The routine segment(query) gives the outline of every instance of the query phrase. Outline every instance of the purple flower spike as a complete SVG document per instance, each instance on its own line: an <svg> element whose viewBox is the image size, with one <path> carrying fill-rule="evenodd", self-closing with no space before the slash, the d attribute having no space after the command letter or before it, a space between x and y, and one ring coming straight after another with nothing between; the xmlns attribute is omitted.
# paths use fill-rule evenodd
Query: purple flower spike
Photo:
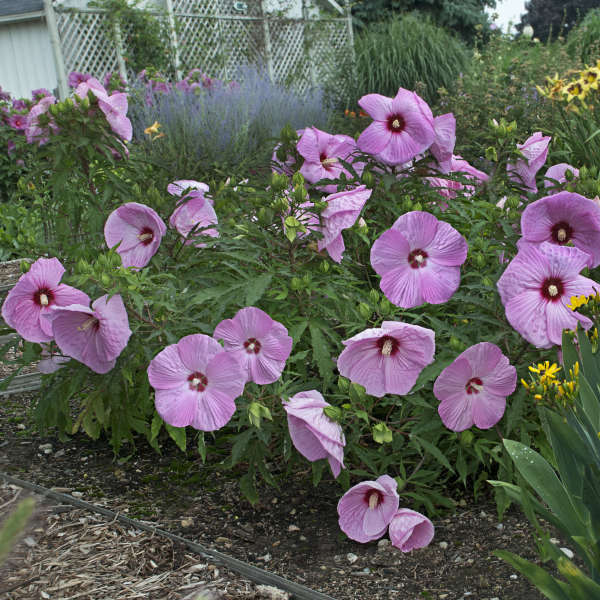
<svg viewBox="0 0 600 600"><path fill-rule="evenodd" d="M451 170L452 164L453 153L456 141L456 120L452 112L434 118L434 128L435 136L434 141L430 147L429 150L437 161L441 171L446 174Z"/></svg>
<svg viewBox="0 0 600 600"><path fill-rule="evenodd" d="M514 165L507 163L507 169L510 179L521 185L529 192L537 193L537 187L535 179L538 171L544 164L546 160L548 152L548 147L551 137L549 136L543 136L541 132L536 132L522 144L517 144L517 147L525 157L525 160L519 158Z"/></svg>
<svg viewBox="0 0 600 600"><path fill-rule="evenodd" d="M51 321L54 338L63 355L69 356L84 364L97 373L107 373L115 366L116 360L126 346L131 335L126 310L121 297L117 294L109 298L107 294L95 300L90 308L80 304L74 304L64 307L54 306L46 318Z"/></svg>
<svg viewBox="0 0 600 600"><path fill-rule="evenodd" d="M466 259L468 248L466 241L453 227L428 213L419 211L412 211L399 217L391 228L383 233L374 243L371 250L371 266L382 278L380 284L381 289L390 302L403 308L412 308L424 303L439 304L446 302L458 288L460 281L460 266Z"/></svg>
<svg viewBox="0 0 600 600"><path fill-rule="evenodd" d="M309 183L314 183L322 179L339 179L343 172L349 180L353 176L341 165L340 160L351 162L351 155L357 148L354 139L345 135L334 135L321 131L314 127L305 129L297 145L297 150L305 160L300 170L302 174ZM322 188L325 193L334 193L337 189L337 185L329 185ZM357 172L362 173L363 164L357 165Z"/></svg>
<svg viewBox="0 0 600 600"><path fill-rule="evenodd" d="M563 246L571 242L576 247L589 254L589 267L594 268L600 264L600 207L593 201L575 193L564 191L546 197L529 204L523 212L521 220L522 242L537 244L547 242Z"/></svg>
<svg viewBox="0 0 600 600"><path fill-rule="evenodd" d="M323 409L331 405L325 401L322 395L317 390L309 390L290 397L288 402L284 402L283 406L287 413L288 427L293 444L300 453L311 462L324 458L328 459L334 477L338 477L343 464L345 438L340 425L326 416Z"/></svg>
<svg viewBox="0 0 600 600"><path fill-rule="evenodd" d="M517 255L510 263L498 281L497 285L510 325L528 341L538 348L548 348L562 343L562 330L567 329L575 330L578 320L586 330L592 325L591 320L577 312L573 312L566 306L572 296L591 295L600 290L600 285L592 280L578 274L588 264L589 255L574 247L559 246L545 242L537 246L527 244L521 247Z"/></svg>
<svg viewBox="0 0 600 600"><path fill-rule="evenodd" d="M54 306L65 306L73 304L89 304L90 299L84 292L60 282L65 270L59 260L55 258L48 259L40 258L32 264L29 271L21 276L18 282L9 293L2 307L2 316L7 325L13 328L26 340L39 343L53 340L52 325L42 316L49 313Z"/></svg>
<svg viewBox="0 0 600 600"><path fill-rule="evenodd" d="M109 248L119 245L116 251L121 257L123 266L139 268L146 266L157 250L166 231L166 225L153 209L142 204L131 202L120 206L109 215L105 224L104 231L105 240Z"/></svg>
<svg viewBox="0 0 600 600"><path fill-rule="evenodd" d="M435 333L431 330L415 325L385 320L379 328L368 329L343 342L346 347L337 359L337 366L341 375L363 386L368 394L379 397L389 394L406 395L413 386L419 374L426 365L432 363L435 350Z"/></svg>
<svg viewBox="0 0 600 600"><path fill-rule="evenodd" d="M373 191L363 185L353 189L332 194L324 198L328 204L321 214L323 226L320 230L324 237L318 241L318 251L326 249L332 259L336 262L341 262L345 247L342 235L342 230L352 227L357 220L364 205Z"/></svg>
<svg viewBox="0 0 600 600"><path fill-rule="evenodd" d="M364 543L378 539L384 535L389 524L398 510L399 500L396 480L387 475L382 475L377 480L362 482L354 486L344 494L338 503L339 526L349 538L359 542Z"/></svg>
<svg viewBox="0 0 600 600"><path fill-rule="evenodd" d="M195 238L207 235L211 237L220 237L217 228L202 229L218 223L218 219L213 207L208 200L204 197L202 192L194 191L185 196L187 199L177 207L170 217L169 223L173 227L186 239L185 244L187 245L195 243L193 239L187 239L191 232L196 229L201 229L191 234L192 238ZM195 247L203 247L207 245L201 242L196 242Z"/></svg>
<svg viewBox="0 0 600 600"><path fill-rule="evenodd" d="M150 363L147 370L150 383L155 390L155 406L158 413L165 422L175 427L184 427L188 425L203 431L213 431L221 428L230 420L236 408L234 400L243 393L245 381L245 373L237 358L231 353L225 352L218 342L209 336L200 334L184 336L177 344L170 345L163 349Z"/></svg>
<svg viewBox="0 0 600 600"><path fill-rule="evenodd" d="M567 182L566 175L566 171L571 171L574 180L579 177L579 170L576 168L566 163L559 163L548 168L544 176L544 186L547 188L551 188L555 187L559 184L563 184Z"/></svg>
<svg viewBox="0 0 600 600"><path fill-rule="evenodd" d="M434 527L431 521L426 517L420 513L406 508L402 508L397 511L389 525L389 534L392 545L398 548L403 552L409 552L415 549L427 547L434 537Z"/></svg>
<svg viewBox="0 0 600 600"><path fill-rule="evenodd" d="M513 393L516 387L517 376L515 367L509 364L509 359L503 355L499 347L492 343L482 342L467 349L456 358L453 363L444 369L434 384L434 394L441 402L438 408L438 412L444 425L451 430L459 432L469 428L474 424L481 429L488 429L497 423L503 416L506 404L506 397Z"/></svg>
<svg viewBox="0 0 600 600"><path fill-rule="evenodd" d="M398 165L408 162L431 146L435 139L434 123L433 116L429 107L417 94L400 87L397 94L393 99L377 94L369 94L362 97L358 103L374 120L360 136L357 143L360 150L373 155L390 165Z"/></svg>
<svg viewBox="0 0 600 600"><path fill-rule="evenodd" d="M223 339L226 351L236 356L247 374L246 381L252 381L260 385L272 383L280 377L291 351L293 341L285 327L280 323L271 319L267 313L255 307L247 307L238 311L233 319L226 319L217 325L213 335L214 339Z"/></svg>

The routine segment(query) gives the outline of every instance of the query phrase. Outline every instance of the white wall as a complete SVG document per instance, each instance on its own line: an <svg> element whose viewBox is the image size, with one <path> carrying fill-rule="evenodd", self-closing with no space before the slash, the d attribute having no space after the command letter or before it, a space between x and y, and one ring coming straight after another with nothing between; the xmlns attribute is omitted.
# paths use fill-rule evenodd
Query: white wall
<svg viewBox="0 0 600 600"><path fill-rule="evenodd" d="M57 79L49 37L44 20L29 21L11 24L0 24L0 86L16 97L30 97L31 90L42 87L53 91L57 84Z"/></svg>

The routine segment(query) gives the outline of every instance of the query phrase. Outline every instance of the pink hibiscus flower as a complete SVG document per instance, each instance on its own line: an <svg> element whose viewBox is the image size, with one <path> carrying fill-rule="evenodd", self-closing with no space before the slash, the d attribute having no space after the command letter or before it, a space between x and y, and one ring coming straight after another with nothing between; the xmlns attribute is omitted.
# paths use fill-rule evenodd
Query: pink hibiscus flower
<svg viewBox="0 0 600 600"><path fill-rule="evenodd" d="M115 366L116 360L126 346L131 335L126 310L121 297L117 294L109 298L107 294L95 300L90 308L80 304L72 304L66 307L54 306L45 316L51 323L54 338L63 355L72 357L98 373L107 373Z"/></svg>
<svg viewBox="0 0 600 600"><path fill-rule="evenodd" d="M209 336L201 334L184 336L178 343L167 346L152 359L147 370L149 381L155 391L155 406L158 413L165 422L175 427L183 427L190 425L196 429L204 431L213 431L221 428L230 420L236 409L234 400L243 393L245 382L245 371L234 354L225 352L218 342Z"/></svg>
<svg viewBox="0 0 600 600"><path fill-rule="evenodd" d="M361 482L348 490L339 501L337 509L339 517L339 526L350 539L363 543L378 539L384 535L389 524L398 510L399 502L396 480L387 475L382 475L377 480Z"/></svg>
<svg viewBox="0 0 600 600"><path fill-rule="evenodd" d="M116 250L121 257L123 266L139 268L145 267L157 251L163 236L166 232L166 226L157 213L150 207L134 202L121 205L109 215L105 224L104 231L105 240L109 248L119 245Z"/></svg>
<svg viewBox="0 0 600 600"><path fill-rule="evenodd" d="M509 364L509 359L503 355L499 347L492 343L482 342L467 349L456 358L453 363L444 369L434 384L434 394L441 402L437 410L446 428L459 432L469 428L474 424L481 429L488 429L497 423L503 416L506 404L506 397L513 393L516 387L517 376L515 367Z"/></svg>
<svg viewBox="0 0 600 600"><path fill-rule="evenodd" d="M392 519L389 525L389 534L392 545L398 548L403 552L409 552L414 549L426 547L432 540L434 536L434 527L431 521L426 517L420 513L407 508L403 508L398 510Z"/></svg>
<svg viewBox="0 0 600 600"><path fill-rule="evenodd" d="M186 192L196 191L203 195L210 190L207 184L193 180L177 180L167 185L167 192L174 196L181 197ZM212 199L209 199L212 205Z"/></svg>
<svg viewBox="0 0 600 600"><path fill-rule="evenodd" d="M48 314L54 306L67 306L73 304L89 304L90 299L84 292L60 282L65 270L57 258L40 258L31 265L28 272L22 275L15 286L10 290L2 306L2 316L7 325L15 329L23 339L38 343L51 341L53 336L51 323L42 317Z"/></svg>
<svg viewBox="0 0 600 600"><path fill-rule="evenodd" d="M287 414L288 426L291 439L298 452L312 462L320 459L327 458L333 474L337 478L343 466L345 439L340 425L326 416L323 409L330 406L319 392L315 390L310 390L293 395L283 406Z"/></svg>
<svg viewBox="0 0 600 600"><path fill-rule="evenodd" d="M517 144L517 147L525 157L525 159L518 159L515 164L507 164L507 170L509 174L509 178L523 187L528 191L533 193L537 193L536 174L546 161L549 143L552 137L548 136L543 136L541 132L536 132L528 138L524 144Z"/></svg>
<svg viewBox="0 0 600 600"><path fill-rule="evenodd" d="M600 264L600 207L593 201L575 193L564 191L546 197L529 204L522 213L521 222L522 239L518 247L525 243L539 244L545 242L561 245L571 244L589 254L589 267L594 268Z"/></svg>
<svg viewBox="0 0 600 600"><path fill-rule="evenodd" d="M226 351L236 356L246 373L246 381L252 381L260 385L272 383L278 379L281 375L291 351L293 340L288 334L286 327L274 320L265 312L255 307L247 307L238 311L234 318L221 321L216 327L213 335L214 339L223 339Z"/></svg>
<svg viewBox="0 0 600 600"><path fill-rule="evenodd" d="M342 342L346 347L337 359L337 366L341 375L365 387L367 393L380 398L388 393L402 395L407 394L413 386L424 367L432 362L435 350L435 331L415 325L400 322L384 321L380 328L368 329Z"/></svg>
<svg viewBox="0 0 600 600"><path fill-rule="evenodd" d="M446 302L458 288L460 281L460 266L466 259L468 249L466 241L451 225L437 219L431 214L419 211L413 211L400 216L391 228L383 233L374 243L371 250L371 265L382 278L380 284L381 289L390 302L403 308L412 308L425 303L440 304Z"/></svg>
<svg viewBox="0 0 600 600"><path fill-rule="evenodd" d="M447 173L451 170L452 164L453 152L456 141L456 119L452 113L448 113L434 118L433 122L435 137L433 142L429 149L430 153L435 157L442 172Z"/></svg>
<svg viewBox="0 0 600 600"><path fill-rule="evenodd" d="M27 143L37 143L41 146L48 142L49 138L49 131L57 132L58 129L52 118L49 118L49 125L41 127L39 123L39 117L48 112L49 106L56 103L56 98L53 96L45 96L38 103L33 106L27 116L26 128L25 132Z"/></svg>
<svg viewBox="0 0 600 600"><path fill-rule="evenodd" d="M544 186L547 188L554 188L567 182L566 174L569 170L573 176L573 180L579 178L579 170L576 168L566 163L559 163L549 167L544 176Z"/></svg>
<svg viewBox="0 0 600 600"><path fill-rule="evenodd" d="M192 191L186 195L185 200L179 204L172 214L169 221L170 225L177 230L182 237L186 238L185 245L194 244L194 239L186 239L190 236L198 239L205 235L212 237L219 237L219 231L215 228L205 228L218 223L218 218L211 204L201 191ZM199 241L195 243L195 247L203 247L207 245Z"/></svg>
<svg viewBox="0 0 600 600"><path fill-rule="evenodd" d="M314 183L322 179L339 179L343 172L349 180L353 176L341 165L340 160L351 162L351 155L357 148L356 143L353 138L345 135L333 135L319 130L315 127L305 128L296 148L305 160L300 170L302 174L309 183ZM329 185L322 188L326 193L333 193L337 191L337 185ZM364 164L356 164L356 171L361 174Z"/></svg>
<svg viewBox="0 0 600 600"><path fill-rule="evenodd" d="M512 327L516 330L528 341L540 349L562 344L562 330L567 329L575 330L578 321L585 328L589 328L592 323L587 317L572 311L566 306L572 296L591 295L600 289L600 284L578 274L588 264L589 255L577 248L555 245L545 242L538 245L526 245L520 249L517 255L510 263L498 281L497 286L506 311L506 316Z"/></svg>
<svg viewBox="0 0 600 600"><path fill-rule="evenodd" d="M357 220L364 205L372 193L364 184L356 188L336 193L326 196L323 200L327 202L327 206L321 214L322 227L314 229L322 232L323 238L318 241L318 251L326 250L334 262L341 262L345 247L342 235L342 231L353 226Z"/></svg>

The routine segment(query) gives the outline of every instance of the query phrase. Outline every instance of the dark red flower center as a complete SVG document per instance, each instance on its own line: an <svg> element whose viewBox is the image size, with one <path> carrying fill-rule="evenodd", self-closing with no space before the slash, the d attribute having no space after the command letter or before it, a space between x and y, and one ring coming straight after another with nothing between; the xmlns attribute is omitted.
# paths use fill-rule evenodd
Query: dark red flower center
<svg viewBox="0 0 600 600"><path fill-rule="evenodd" d="M243 345L245 349L248 354L257 354L260 352L261 346L260 342L255 338L250 338L244 341Z"/></svg>
<svg viewBox="0 0 600 600"><path fill-rule="evenodd" d="M561 221L553 226L551 230L551 234L553 241L561 245L566 245L572 238L573 234L573 230L571 226L565 221Z"/></svg>
<svg viewBox="0 0 600 600"><path fill-rule="evenodd" d="M152 229L148 227L144 227L138 235L137 237L143 245L148 245L152 242L154 237L154 233Z"/></svg>
<svg viewBox="0 0 600 600"><path fill-rule="evenodd" d="M51 306L54 302L54 294L51 289L45 288L41 288L35 292L33 296L33 300L38 306L43 307Z"/></svg>
<svg viewBox="0 0 600 600"><path fill-rule="evenodd" d="M427 263L428 254L423 250L417 249L410 252L407 259L410 266L414 269L425 267Z"/></svg>
<svg viewBox="0 0 600 600"><path fill-rule="evenodd" d="M377 340L377 346L379 351L381 355L386 356L393 356L397 351L399 347L399 343L397 339L391 336L385 335Z"/></svg>
<svg viewBox="0 0 600 600"><path fill-rule="evenodd" d="M368 505L369 509L374 509L378 507L380 503L382 503L384 498L383 494L378 490L369 489L365 494L364 501Z"/></svg>
<svg viewBox="0 0 600 600"><path fill-rule="evenodd" d="M194 391L203 392L206 388L208 381L207 377L203 373L199 372L195 372L190 374L187 379L189 383L189 388Z"/></svg>
<svg viewBox="0 0 600 600"><path fill-rule="evenodd" d="M324 169L328 170L328 171L332 169L333 165L339 161L336 157L328 157L325 153L321 153L320 156L320 161Z"/></svg>
<svg viewBox="0 0 600 600"><path fill-rule="evenodd" d="M558 302L561 298L564 291L564 287L563 283L560 279L556 278L548 278L542 283L541 293L544 298L549 301L554 302Z"/></svg>
<svg viewBox="0 0 600 600"><path fill-rule="evenodd" d="M405 120L401 115L397 114L393 114L388 117L387 122L388 128L391 132L396 133L400 133L404 130L405 126Z"/></svg>
<svg viewBox="0 0 600 600"><path fill-rule="evenodd" d="M478 394L483 388L483 384L482 380L478 377L472 377L467 383L465 387L467 394Z"/></svg>

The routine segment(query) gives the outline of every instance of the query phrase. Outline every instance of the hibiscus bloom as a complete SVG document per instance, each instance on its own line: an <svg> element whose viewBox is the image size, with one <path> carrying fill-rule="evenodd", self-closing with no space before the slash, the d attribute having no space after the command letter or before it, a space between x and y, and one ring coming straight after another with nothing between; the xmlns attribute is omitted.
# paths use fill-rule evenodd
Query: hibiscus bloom
<svg viewBox="0 0 600 600"><path fill-rule="evenodd" d="M121 257L123 266L139 268L146 266L157 250L166 231L166 226L162 220L152 208L135 202L131 202L120 206L109 215L105 224L104 231L105 240L109 248L119 245L116 250Z"/></svg>
<svg viewBox="0 0 600 600"><path fill-rule="evenodd" d="M340 425L326 416L323 409L330 406L319 392L315 390L310 390L293 395L283 406L287 414L288 426L291 439L298 452L312 462L320 459L327 458L333 474L337 478L343 466L343 459L345 439Z"/></svg>
<svg viewBox="0 0 600 600"><path fill-rule="evenodd" d="M207 198L201 192L193 191L188 194L183 202L177 206L170 218L169 223L173 227L186 239L185 244L187 245L195 243L193 239L187 239L190 234L192 238L199 238L204 235L212 237L219 237L219 231L215 228L204 228L218 223L218 218L213 207ZM196 242L196 247L203 247L207 244L200 242Z"/></svg>
<svg viewBox="0 0 600 600"><path fill-rule="evenodd" d="M356 188L332 194L324 198L328 206L321 212L322 227L317 229L323 234L323 238L318 241L318 251L326 250L334 262L341 262L345 247L342 235L342 230L352 227L357 220L364 205L372 193L364 184Z"/></svg>
<svg viewBox="0 0 600 600"><path fill-rule="evenodd" d="M466 241L453 227L428 213L419 211L413 211L400 216L389 230L385 231L374 243L371 250L371 266L382 278L380 284L381 289L390 302L403 308L412 308L427 302L434 304L445 303L454 293L460 284L460 266L466 259L468 248Z"/></svg>
<svg viewBox="0 0 600 600"><path fill-rule="evenodd" d="M339 501L337 509L339 517L339 526L349 538L359 542L364 543L377 539L383 536L389 524L398 510L399 498L397 491L397 481L388 475L382 475L377 480L361 482L348 490Z"/></svg>
<svg viewBox="0 0 600 600"><path fill-rule="evenodd" d="M398 510L392 519L389 525L389 534L392 545L398 548L403 552L409 552L414 549L426 547L432 540L434 536L434 527L431 521L426 517L420 513L407 508L403 508Z"/></svg>
<svg viewBox="0 0 600 600"><path fill-rule="evenodd" d="M379 397L389 393L403 395L409 392L423 368L432 362L435 349L435 334L432 330L402 322L384 321L380 328L368 329L342 342L346 347L337 359L337 366L341 375L363 386L368 394Z"/></svg>
<svg viewBox="0 0 600 600"><path fill-rule="evenodd" d="M126 310L121 297L117 294L109 298L107 294L95 300L91 308L77 303L62 307L54 305L45 318L51 321L53 335L57 345L65 356L69 356L84 364L97 373L107 373L115 366L116 360L126 346L131 335Z"/></svg>
<svg viewBox="0 0 600 600"><path fill-rule="evenodd" d="M27 116L25 134L28 143L37 143L41 146L49 141L49 131L57 132L59 130L50 116L48 126L40 126L39 121L39 117L48 112L49 106L56 103L56 98L52 95L41 98L39 102L33 106Z"/></svg>
<svg viewBox="0 0 600 600"><path fill-rule="evenodd" d="M451 170L452 164L453 152L456 140L456 119L452 113L448 113L434 118L433 122L434 126L435 138L429 150L438 162L439 167L442 172L447 173Z"/></svg>
<svg viewBox="0 0 600 600"><path fill-rule="evenodd" d="M430 147L435 139L434 122L430 107L415 93L400 87L397 94L393 99L377 94L369 94L362 97L358 102L362 109L371 116L374 120L360 136L357 143L361 151L371 154L391 165L399 165L407 162Z"/></svg>
<svg viewBox="0 0 600 600"><path fill-rule="evenodd" d="M516 387L516 368L509 364L508 358L503 355L499 347L492 343L482 342L467 349L456 358L453 363L444 369L434 383L434 394L440 401L438 412L444 425L450 429L458 432L469 428L474 424L481 429L488 429L497 423L503 416L506 404L506 397L513 393Z"/></svg>
<svg viewBox="0 0 600 600"><path fill-rule="evenodd" d="M175 427L183 427L190 425L196 429L204 431L213 431L221 428L230 420L236 408L234 400L243 393L245 381L245 371L232 353L225 352L218 342L209 336L201 334L184 336L178 343L167 346L152 359L147 370L149 381L155 391L155 406L158 413L165 422Z"/></svg>
<svg viewBox="0 0 600 600"><path fill-rule="evenodd" d="M600 264L600 207L593 201L573 192L563 191L546 197L529 204L522 213L521 221L522 243L528 243L539 244L545 242L561 245L571 243L590 255L588 267L593 268Z"/></svg>
<svg viewBox="0 0 600 600"><path fill-rule="evenodd" d="M515 164L507 164L507 170L509 174L509 178L522 186L528 191L533 193L537 193L536 174L546 161L549 143L552 137L548 136L543 136L541 132L536 132L528 138L524 144L517 144L517 148L525 157L525 159L518 159Z"/></svg>
<svg viewBox="0 0 600 600"><path fill-rule="evenodd" d="M40 258L31 265L28 272L22 275L16 285L10 290L2 307L2 317L8 326L14 328L21 337L26 340L39 343L52 340L53 336L51 323L42 317L49 313L54 306L65 306L73 304L89 304L90 299L84 292L60 282L65 270L57 258Z"/></svg>
<svg viewBox="0 0 600 600"><path fill-rule="evenodd" d="M579 177L579 170L576 168L566 163L561 163L550 166L544 176L544 186L547 188L553 188L559 185L567 182L566 174L569 170L575 179Z"/></svg>
<svg viewBox="0 0 600 600"><path fill-rule="evenodd" d="M567 308L567 304L572 296L591 295L600 289L600 284L578 274L588 264L589 255L577 248L555 245L545 242L537 246L527 244L520 249L517 255L510 263L498 281L497 286L510 324L528 341L540 349L562 344L562 330L567 329L575 330L578 322L585 328L589 328L592 323L588 318Z"/></svg>
<svg viewBox="0 0 600 600"><path fill-rule="evenodd" d="M167 192L173 196L182 197L184 192L197 191L203 195L210 190L207 184L193 180L177 180L167 185ZM212 199L208 200L212 203Z"/></svg>
<svg viewBox="0 0 600 600"><path fill-rule="evenodd" d="M293 340L288 334L286 327L274 320L265 312L255 307L247 307L238 311L233 319L226 319L220 322L215 329L213 337L224 341L225 350L236 356L246 374L246 381L252 381L261 385L272 383L278 379L281 375L291 351Z"/></svg>
<svg viewBox="0 0 600 600"><path fill-rule="evenodd" d="M300 170L302 174L309 183L314 183L322 179L339 179L343 172L348 179L354 178L342 165L339 160L351 162L351 155L357 148L354 139L345 135L334 135L321 131L315 127L307 127L296 145L299 153L305 160ZM322 189L327 193L334 193L337 189L337 185L327 185ZM357 171L361 174L364 164L357 164Z"/></svg>

